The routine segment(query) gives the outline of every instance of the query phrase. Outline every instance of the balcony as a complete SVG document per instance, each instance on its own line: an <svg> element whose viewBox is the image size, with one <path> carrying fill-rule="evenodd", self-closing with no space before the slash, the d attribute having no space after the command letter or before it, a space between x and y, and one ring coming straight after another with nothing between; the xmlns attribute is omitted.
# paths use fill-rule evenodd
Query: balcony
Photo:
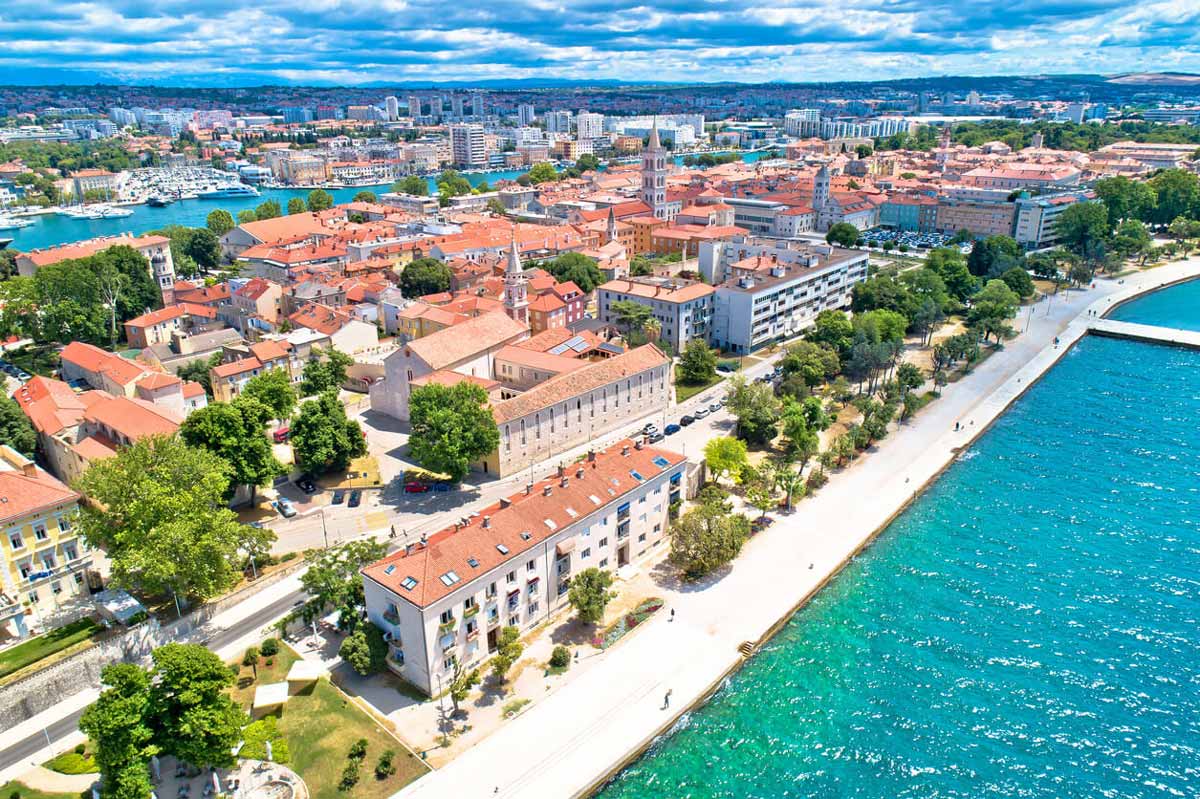
<svg viewBox="0 0 1200 799"><path fill-rule="evenodd" d="M394 608L388 608L382 615L383 620L390 625L397 626L400 624L400 619L397 612Z"/></svg>
<svg viewBox="0 0 1200 799"><path fill-rule="evenodd" d="M473 617L477 615L480 610L480 606L476 605L465 610L463 616L464 619L468 619Z"/></svg>
<svg viewBox="0 0 1200 799"><path fill-rule="evenodd" d="M466 635L467 642L475 640L479 637L480 632L478 626L468 632Z"/></svg>
<svg viewBox="0 0 1200 799"><path fill-rule="evenodd" d="M438 634L441 635L454 631L457 624L457 618L453 618L439 625L438 630Z"/></svg>

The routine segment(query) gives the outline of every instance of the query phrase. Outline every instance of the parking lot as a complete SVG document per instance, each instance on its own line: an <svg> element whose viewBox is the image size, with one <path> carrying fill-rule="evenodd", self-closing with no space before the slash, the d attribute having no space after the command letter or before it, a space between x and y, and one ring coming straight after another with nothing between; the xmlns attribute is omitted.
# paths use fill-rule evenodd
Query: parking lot
<svg viewBox="0 0 1200 799"><path fill-rule="evenodd" d="M874 228L862 232L861 237L869 247L882 247L885 242L891 242L897 246L902 245L913 250L927 250L950 245L953 235L945 233L928 232L901 231L884 228ZM964 253L970 252L970 244L965 244L960 247Z"/></svg>

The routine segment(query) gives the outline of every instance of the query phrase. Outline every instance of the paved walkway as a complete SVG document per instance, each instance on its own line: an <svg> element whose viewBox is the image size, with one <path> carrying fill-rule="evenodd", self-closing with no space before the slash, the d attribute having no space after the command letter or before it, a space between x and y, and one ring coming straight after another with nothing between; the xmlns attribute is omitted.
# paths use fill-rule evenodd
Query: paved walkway
<svg viewBox="0 0 1200 799"><path fill-rule="evenodd" d="M69 775L56 772L41 766L37 766L21 775L20 781L30 788L47 793L79 794L89 789L98 778L99 774L91 774Z"/></svg>
<svg viewBox="0 0 1200 799"><path fill-rule="evenodd" d="M1200 332L1167 327L1123 322L1107 319L1092 319L1088 325L1090 333L1117 338L1123 338L1152 343L1168 344L1196 349L1200 349Z"/></svg>
<svg viewBox="0 0 1200 799"><path fill-rule="evenodd" d="M1200 258L1128 278L1124 285L1102 280L1094 290L1062 292L1022 311L1015 323L1023 332L894 434L880 449L836 475L818 494L803 501L795 512L751 540L731 569L700 584L680 586L664 578L662 594L677 615L672 623L667 613L656 614L640 633L613 650L601 668L593 669L525 711L506 726L445 767L412 784L396 796L406 799L447 796L564 797L584 795L621 763L638 752L740 664L739 644L759 641L785 619L876 534L1012 402L1086 332L1089 309L1101 314L1115 302L1166 282L1200 275ZM663 707L666 691L671 691L670 707Z"/></svg>

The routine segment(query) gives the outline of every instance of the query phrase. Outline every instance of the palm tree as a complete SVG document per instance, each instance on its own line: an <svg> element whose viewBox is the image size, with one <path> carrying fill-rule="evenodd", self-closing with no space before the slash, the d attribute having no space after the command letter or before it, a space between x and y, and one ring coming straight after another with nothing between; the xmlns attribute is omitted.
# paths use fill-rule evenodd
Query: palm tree
<svg viewBox="0 0 1200 799"><path fill-rule="evenodd" d="M649 342L657 342L661 333L661 324L658 319L651 317L645 321L642 326L642 330Z"/></svg>
<svg viewBox="0 0 1200 799"><path fill-rule="evenodd" d="M805 483L800 471L792 469L790 465L785 463L778 463L775 467L773 477L776 487L785 494L786 507L791 511L794 498L803 495Z"/></svg>

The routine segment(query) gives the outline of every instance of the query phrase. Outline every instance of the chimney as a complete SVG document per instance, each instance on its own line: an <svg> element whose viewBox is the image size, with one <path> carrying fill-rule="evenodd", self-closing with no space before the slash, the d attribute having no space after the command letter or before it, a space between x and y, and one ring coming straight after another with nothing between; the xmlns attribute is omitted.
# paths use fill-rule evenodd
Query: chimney
<svg viewBox="0 0 1200 799"><path fill-rule="evenodd" d="M428 545L428 540L426 534L422 534L419 543L422 548Z"/></svg>
<svg viewBox="0 0 1200 799"><path fill-rule="evenodd" d="M543 496L548 497L552 495L552 485L547 483L543 490Z"/></svg>
<svg viewBox="0 0 1200 799"><path fill-rule="evenodd" d="M414 549L415 545L411 543L406 543L404 548L404 552L406 556L411 555Z"/></svg>
<svg viewBox="0 0 1200 799"><path fill-rule="evenodd" d="M484 515L482 521L482 528L490 528L490 516Z"/></svg>
<svg viewBox="0 0 1200 799"><path fill-rule="evenodd" d="M635 442L635 449L642 450L644 445L644 439L640 438Z"/></svg>
<svg viewBox="0 0 1200 799"><path fill-rule="evenodd" d="M627 457L629 453L629 447L627 444L622 446L621 455Z"/></svg>
<svg viewBox="0 0 1200 799"><path fill-rule="evenodd" d="M564 475L560 481L560 487L564 489L568 487L569 483L569 478Z"/></svg>
<svg viewBox="0 0 1200 799"><path fill-rule="evenodd" d="M531 494L533 489L533 484L531 483L527 483L525 491L526 495L530 495Z"/></svg>
<svg viewBox="0 0 1200 799"><path fill-rule="evenodd" d="M582 479L584 475L584 469L581 464L576 471L576 479Z"/></svg>
<svg viewBox="0 0 1200 799"><path fill-rule="evenodd" d="M587 456L587 462L595 462L596 456L595 450L589 449Z"/></svg>
<svg viewBox="0 0 1200 799"><path fill-rule="evenodd" d="M504 497L500 499L500 509L508 508L512 503L511 499L507 498L508 497Z"/></svg>

